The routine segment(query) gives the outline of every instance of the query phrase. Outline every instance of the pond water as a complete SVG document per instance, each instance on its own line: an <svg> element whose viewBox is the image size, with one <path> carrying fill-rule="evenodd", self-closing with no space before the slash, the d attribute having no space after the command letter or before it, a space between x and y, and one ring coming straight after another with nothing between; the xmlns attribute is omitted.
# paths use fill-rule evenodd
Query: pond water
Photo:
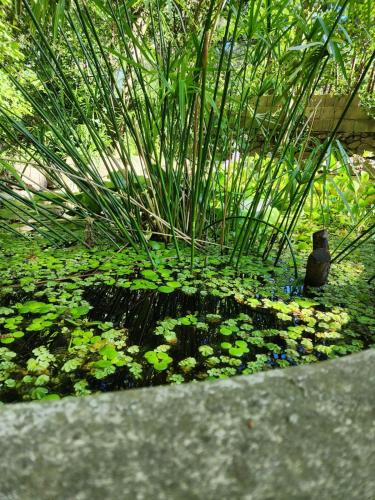
<svg viewBox="0 0 375 500"><path fill-rule="evenodd" d="M174 260L164 259L155 270L131 254L125 253L113 254L109 263L107 252L84 255L80 252L75 258L73 253L67 263L66 253L52 257L42 252L36 260L33 255L20 263L24 268L19 274L17 287L13 275L5 278L0 305L0 401L9 402L38 399L54 399L70 395L84 395L99 391L117 390L161 384L220 379L240 374L250 374L274 368L309 363L358 351L371 345L371 319L363 315L361 328L354 327L346 311L335 304L328 307L322 301L303 296L301 287L276 269L265 269L263 265L252 261L243 266L240 273L216 257L212 263L204 261L191 272L188 262L176 268ZM83 273L77 274L77 266L82 266Z"/></svg>
<svg viewBox="0 0 375 500"><path fill-rule="evenodd" d="M253 326L257 329L276 328L278 323L274 315L266 310L257 310L239 302L232 296L223 298L197 293L189 295L179 291L170 294L166 294L155 291L134 291L117 287L101 287L87 292L84 297L93 307L89 314L89 319L103 321L110 321L117 327L123 327L127 329L130 343L146 346L154 346L155 342L154 329L161 320L195 314L200 321L204 321L207 314L215 314L220 315L222 320L232 318L242 313L246 313L251 317ZM185 338L181 334L182 340L181 344L185 346L184 352L190 352L193 356L194 346L189 347L192 341L191 336Z"/></svg>
<svg viewBox="0 0 375 500"><path fill-rule="evenodd" d="M168 370L178 371L179 365L185 359L201 360L184 370L184 380L203 379L201 348L205 346L214 351L219 347L222 355L233 354L226 360L231 368L231 375L242 373L247 367L247 363L268 350L273 346L276 352L269 352L267 362L271 366L276 366L277 358L291 364L295 364L292 358L285 354L286 341L277 334L284 324L271 309L255 308L240 302L233 296L221 298L202 293L186 294L180 291L169 294L161 293L157 291L134 291L117 287L102 286L87 291L84 297L93 307L88 315L91 321L110 321L116 328L126 328L128 345L141 345L143 351L157 350L163 340L160 335L155 335L158 326L170 318L183 318L185 324L177 324L172 327L177 338L168 340L168 354L173 359L167 370L158 371L150 367L144 373L142 380L137 382L125 376L121 370L104 382L96 382L91 378L90 383L99 390L112 390L116 388L148 386L168 382ZM226 351L220 347L229 337L235 349L237 341L244 343L244 339L249 336L250 324L252 331L267 333L267 341L268 347L264 348L262 341L255 345L247 344L243 352L230 349ZM225 325L227 320L234 331L227 335L223 335L220 325ZM298 318L293 318L289 324L298 325ZM301 291L297 288L293 288L294 295ZM192 324L188 324L190 315L193 319Z"/></svg>

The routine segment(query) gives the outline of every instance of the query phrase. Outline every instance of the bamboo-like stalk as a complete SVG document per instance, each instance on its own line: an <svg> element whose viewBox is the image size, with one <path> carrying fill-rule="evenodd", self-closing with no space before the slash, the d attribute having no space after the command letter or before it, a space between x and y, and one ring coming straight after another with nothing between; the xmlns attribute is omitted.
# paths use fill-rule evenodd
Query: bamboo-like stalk
<svg viewBox="0 0 375 500"><path fill-rule="evenodd" d="M33 227L64 241L74 238L73 225L81 230L85 220L93 221L93 229L119 246L125 244L150 251L146 235L154 233L173 243L178 256L182 240L190 246L193 266L196 247L209 240L214 232L223 248L231 248L230 259L239 263L244 252L253 251L268 257L276 247L278 260L284 248L289 245L303 207L313 188L318 169L334 139L335 129L327 142L307 153L310 139L303 112L326 70L328 58L335 58L339 67L343 57L336 47L328 54L339 21L349 2L345 0L329 26L320 18L318 23L310 16L304 20L292 10L287 10L292 22L285 28L282 14L289 6L286 0L263 2L259 0L212 0L201 4L195 13L204 19L203 25L189 33L186 25L193 21L178 3L174 7L172 24L161 0L153 0L145 5L148 21L141 24L127 1L95 3L110 27L110 40L107 44L87 2L72 1L69 9L60 10L65 22L58 22L59 42L71 60L71 67L81 88L71 78L47 32L26 0L22 1L33 27L29 37L40 82L36 88L29 88L10 73L11 81L32 108L34 117L49 130L49 140L45 143L31 127L8 109L0 108L0 126L11 147L34 159L40 171L51 178L61 192L52 202L63 211L58 219L46 204L51 193L32 193L34 198L13 194L17 179L12 186L0 180L4 194L14 199L8 203L14 210L21 205L26 219L33 213ZM105 180L92 155L91 147L81 140L77 127L83 127L105 170ZM279 106L274 113L261 113L262 96L269 97L273 106ZM259 134L265 136L258 155L248 159ZM301 47L296 58L288 48L295 39ZM78 95L84 88L89 109L84 109ZM363 81L364 72L349 98L349 104ZM223 163L238 149L242 150L235 161ZM116 78L116 70L123 73L122 86ZM134 159L134 149L139 159L141 172ZM271 220L278 206L282 206L275 220ZM307 179L303 184L296 181L299 175ZM71 182L79 189L79 195L70 186ZM176 25L182 28L176 37ZM98 128L98 117L104 133ZM305 45L314 36L314 43Z"/></svg>

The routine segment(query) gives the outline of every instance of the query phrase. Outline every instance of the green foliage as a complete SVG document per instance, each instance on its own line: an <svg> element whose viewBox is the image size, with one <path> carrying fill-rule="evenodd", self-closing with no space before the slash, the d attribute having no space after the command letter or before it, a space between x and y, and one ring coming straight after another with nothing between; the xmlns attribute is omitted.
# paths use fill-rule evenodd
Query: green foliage
<svg viewBox="0 0 375 500"><path fill-rule="evenodd" d="M365 268L371 269L374 195L373 184L368 172L354 169L341 145L334 141L335 129L323 143L313 140L304 115L311 93L324 91L334 73L337 87L353 98L359 90L371 106L373 42L368 40L374 25L363 1L354 12L354 2L346 0L338 6L313 2L258 1L158 2L44 1L15 3L20 7L12 18L9 0L0 0L0 120L2 159L0 163L0 227L12 233L11 239L0 232L0 392L2 401L43 400L144 385L222 378L346 355L375 345L374 288ZM291 297L287 288L299 287L298 271L303 269L310 246L310 235L317 226L335 226L331 282L313 298ZM12 162L21 156L47 176L50 188L39 191L24 184ZM121 307L131 310L143 303L133 322L116 317L117 302L106 302L111 293L119 294ZM41 234L41 239L24 235L25 228ZM261 108L262 97L270 103L272 111ZM351 252L359 258L342 264ZM354 53L363 46L361 58Z"/></svg>
<svg viewBox="0 0 375 500"><path fill-rule="evenodd" d="M2 63L0 70L0 107L11 109L16 115L23 116L31 113L32 107L31 103L25 99L12 82L9 73L13 76L17 75L18 80L25 85L33 84L38 85L35 74L24 63L24 54L21 46L17 39L17 31L8 20L7 16L10 12L11 0L0 0L0 59Z"/></svg>
<svg viewBox="0 0 375 500"><path fill-rule="evenodd" d="M332 5L322 9L317 3L307 6L276 0L267 7L257 0L224 2L212 0L189 7L178 4L148 2L143 6L102 2L71 3L69 11L64 3L37 2L29 6L24 2L23 21L31 27L32 39L28 49L40 82L31 88L9 71L8 78L32 109L33 125L29 123L7 106L0 108L9 147L21 150L26 159L31 159L59 190L51 205L48 191L33 198L34 191L15 195L8 183L3 183L5 206L26 222L33 220L33 227L55 242L79 240L85 228L87 245L96 237L105 236L115 245L124 242L136 248L143 247L152 259L148 238L154 234L174 243L178 256L184 243L190 244L192 264L197 248L207 250L217 242L224 248L230 247L231 262L237 261L250 250L268 257L274 249L292 248L291 239L308 196L320 187L319 170L323 162L329 161L335 130L323 144L314 144L305 128L304 112L311 93L319 86L331 61L347 79L344 45L350 43L343 34L348 1L337 9ZM350 100L354 97L371 66L372 57L365 59L362 73L350 90ZM172 293L179 285L174 281L159 285L161 293ZM259 103L265 96L275 108L273 112L264 114ZM332 180L330 187L336 188L346 208L350 207L341 187ZM263 135L263 145L257 155L253 153L259 135ZM349 211L356 221L368 207L365 203L356 213ZM104 172L99 172L98 160L102 161ZM323 191L328 186L324 176Z"/></svg>

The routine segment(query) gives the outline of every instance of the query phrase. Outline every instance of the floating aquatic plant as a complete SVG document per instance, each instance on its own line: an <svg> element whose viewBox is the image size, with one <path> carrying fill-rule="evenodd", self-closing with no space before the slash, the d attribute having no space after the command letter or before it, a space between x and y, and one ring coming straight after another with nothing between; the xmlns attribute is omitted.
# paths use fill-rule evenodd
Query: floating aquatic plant
<svg viewBox="0 0 375 500"><path fill-rule="evenodd" d="M153 351L147 351L144 356L148 363L149 363L153 366L155 370L160 371L166 370L173 360L167 353L162 351L155 350Z"/></svg>
<svg viewBox="0 0 375 500"><path fill-rule="evenodd" d="M285 274L262 267L254 257L244 259L241 273L227 266L226 255L213 255L204 259L191 272L188 254L177 269L173 257L167 248L158 250L158 265L152 269L146 255L128 249L119 253L100 248L45 249L42 241L32 240L26 245L17 239L10 244L3 239L0 264L0 392L2 401L54 399L73 394L82 396L98 391L147 385L154 383L180 383L192 380L213 379L314 362L347 354L375 345L375 321L370 311L373 306L373 283L366 282L363 263L355 262L332 270L333 284L329 284L313 298L291 297L282 290ZM140 328L138 335L125 325L132 318L110 317L105 306L102 318L91 302L97 296L99 301L112 300L112 290L116 297L145 304L139 311L146 313L160 311L161 303L169 313L156 319L139 320ZM174 289L166 294L158 289L163 285Z"/></svg>

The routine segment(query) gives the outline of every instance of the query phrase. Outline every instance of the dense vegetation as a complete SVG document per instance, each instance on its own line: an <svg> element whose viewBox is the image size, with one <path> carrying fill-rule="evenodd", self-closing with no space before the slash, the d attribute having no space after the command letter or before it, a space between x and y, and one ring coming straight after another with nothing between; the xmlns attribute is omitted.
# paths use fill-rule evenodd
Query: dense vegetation
<svg viewBox="0 0 375 500"><path fill-rule="evenodd" d="M356 167L335 133L356 95L370 115L374 110L374 8L370 1L252 0L162 1L20 1L0 0L0 283L0 386L4 401L48 398L157 383L210 379L309 362L354 352L374 345L373 286L375 191L371 161ZM327 227L333 236L331 281L323 290L302 299L302 279L312 231ZM346 109L324 141L316 139L305 111L313 95L328 93L346 96ZM22 173L22 166L34 169L34 180ZM264 97L271 105L267 112L261 107ZM35 182L35 171L43 175Z"/></svg>

